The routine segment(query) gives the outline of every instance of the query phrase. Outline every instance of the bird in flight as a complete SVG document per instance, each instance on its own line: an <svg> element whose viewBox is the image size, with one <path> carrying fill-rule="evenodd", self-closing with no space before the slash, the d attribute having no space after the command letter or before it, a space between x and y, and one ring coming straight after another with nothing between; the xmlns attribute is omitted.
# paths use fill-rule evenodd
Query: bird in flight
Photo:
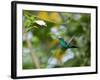
<svg viewBox="0 0 100 80"><path fill-rule="evenodd" d="M78 48L78 47L70 44L72 41L74 37L74 36L67 42L62 38L58 38L59 40L60 45L63 49L74 48Z"/></svg>

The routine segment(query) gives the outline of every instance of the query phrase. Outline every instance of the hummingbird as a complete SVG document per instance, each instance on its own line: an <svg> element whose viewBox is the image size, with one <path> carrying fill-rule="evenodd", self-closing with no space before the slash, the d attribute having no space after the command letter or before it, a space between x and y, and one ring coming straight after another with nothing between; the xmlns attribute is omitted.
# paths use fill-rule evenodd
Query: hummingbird
<svg viewBox="0 0 100 80"><path fill-rule="evenodd" d="M67 42L63 38L59 38L59 37L57 39L58 39L57 41L53 47L52 46L50 50L52 50L53 49L56 50L53 52L53 57L52 58L54 58L54 61L57 61L55 62L56 64L55 65L57 67L63 66L63 64L69 60L74 58L74 54L73 51L71 50L71 48L78 48L77 46L71 45L71 43L74 38L74 36ZM51 64L52 67L52 64L54 64L54 63L52 63L52 61L51 60L49 61L49 64ZM55 66L53 65L53 67ZM51 58L50 59L51 59Z"/></svg>
<svg viewBox="0 0 100 80"><path fill-rule="evenodd" d="M62 48L63 49L75 48L79 48L78 47L70 44L72 41L74 37L73 37L68 41L70 42L66 42L63 38L58 38L59 40L60 45Z"/></svg>

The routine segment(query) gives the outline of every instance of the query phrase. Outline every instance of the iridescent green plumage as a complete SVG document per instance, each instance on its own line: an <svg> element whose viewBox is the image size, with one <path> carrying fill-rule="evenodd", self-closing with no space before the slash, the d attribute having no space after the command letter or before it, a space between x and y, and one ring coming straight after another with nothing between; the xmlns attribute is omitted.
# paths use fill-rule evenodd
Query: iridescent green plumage
<svg viewBox="0 0 100 80"><path fill-rule="evenodd" d="M61 47L65 49L72 48L79 48L77 46L69 45L71 44L66 42L66 40L65 42L63 38L59 38L60 43Z"/></svg>

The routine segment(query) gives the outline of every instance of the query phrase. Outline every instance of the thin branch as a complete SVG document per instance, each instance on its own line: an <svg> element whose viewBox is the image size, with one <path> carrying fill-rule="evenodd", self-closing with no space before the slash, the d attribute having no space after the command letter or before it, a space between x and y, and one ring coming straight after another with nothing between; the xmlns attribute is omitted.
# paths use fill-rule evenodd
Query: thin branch
<svg viewBox="0 0 100 80"><path fill-rule="evenodd" d="M26 40L29 50L30 48L30 54L32 61L33 64L35 64L36 68L40 68L40 63L37 55L33 52L32 45L29 39L28 40L28 35L29 34L25 33L24 34L26 38Z"/></svg>

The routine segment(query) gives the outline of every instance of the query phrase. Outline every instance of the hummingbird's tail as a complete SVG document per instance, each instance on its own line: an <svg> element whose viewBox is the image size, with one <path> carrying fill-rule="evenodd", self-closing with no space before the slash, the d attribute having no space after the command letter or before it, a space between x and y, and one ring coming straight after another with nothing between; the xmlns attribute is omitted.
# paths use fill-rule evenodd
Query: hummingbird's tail
<svg viewBox="0 0 100 80"><path fill-rule="evenodd" d="M77 46L72 46L69 48L80 48Z"/></svg>

